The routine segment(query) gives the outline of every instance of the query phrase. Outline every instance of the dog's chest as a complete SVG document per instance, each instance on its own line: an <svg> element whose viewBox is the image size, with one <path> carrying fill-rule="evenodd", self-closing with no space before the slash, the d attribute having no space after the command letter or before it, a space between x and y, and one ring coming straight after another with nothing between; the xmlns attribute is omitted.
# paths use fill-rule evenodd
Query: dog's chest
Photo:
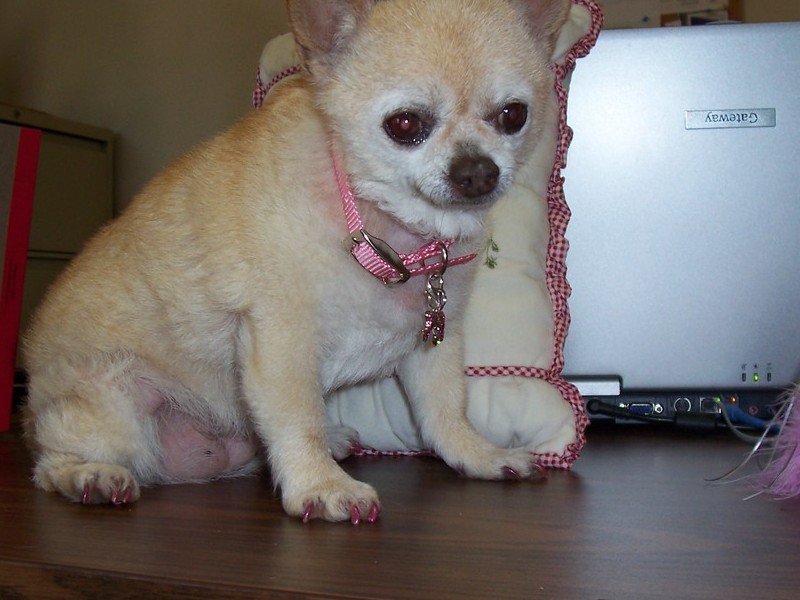
<svg viewBox="0 0 800 600"><path fill-rule="evenodd" d="M413 281L400 288L387 288L376 280L352 282L346 288L344 293L328 295L320 313L322 337L321 354L321 373L323 389L327 392L343 386L378 377L390 376L398 363L419 344L424 318L424 295L422 281Z"/></svg>

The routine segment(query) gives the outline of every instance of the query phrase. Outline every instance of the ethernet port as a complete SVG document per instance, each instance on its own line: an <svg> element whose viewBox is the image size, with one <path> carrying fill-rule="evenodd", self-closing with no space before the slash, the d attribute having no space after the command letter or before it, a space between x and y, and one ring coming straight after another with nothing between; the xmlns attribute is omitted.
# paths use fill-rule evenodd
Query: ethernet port
<svg viewBox="0 0 800 600"><path fill-rule="evenodd" d="M716 397L700 397L700 408L701 412L711 414L718 414L722 411L719 402L720 402L720 398Z"/></svg>

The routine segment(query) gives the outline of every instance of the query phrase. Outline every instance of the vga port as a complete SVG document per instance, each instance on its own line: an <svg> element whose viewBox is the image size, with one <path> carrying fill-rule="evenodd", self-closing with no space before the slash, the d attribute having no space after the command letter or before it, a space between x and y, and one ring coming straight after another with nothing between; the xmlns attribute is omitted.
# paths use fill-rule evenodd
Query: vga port
<svg viewBox="0 0 800 600"><path fill-rule="evenodd" d="M644 416L648 416L652 415L654 411L654 407L653 403L638 402L636 403L631 403L626 406L627 410L631 413Z"/></svg>

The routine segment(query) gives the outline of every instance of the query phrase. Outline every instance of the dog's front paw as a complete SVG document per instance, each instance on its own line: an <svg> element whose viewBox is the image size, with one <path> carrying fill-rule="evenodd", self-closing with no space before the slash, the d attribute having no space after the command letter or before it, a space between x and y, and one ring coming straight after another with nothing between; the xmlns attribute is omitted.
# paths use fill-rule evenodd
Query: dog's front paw
<svg viewBox="0 0 800 600"><path fill-rule="evenodd" d="M454 468L466 476L479 479L500 480L543 479L547 474L546 469L538 463L534 455L524 448L510 449L502 449L496 448L482 456L472 460L457 463Z"/></svg>
<svg viewBox="0 0 800 600"><path fill-rule="evenodd" d="M329 479L305 489L290 493L283 493L282 500L285 511L291 515L301 517L304 522L314 519L322 519L330 521L341 521L350 520L354 525L363 521L374 522L378 519L381 508L377 493L371 486L351 478L343 472L342 476Z"/></svg>

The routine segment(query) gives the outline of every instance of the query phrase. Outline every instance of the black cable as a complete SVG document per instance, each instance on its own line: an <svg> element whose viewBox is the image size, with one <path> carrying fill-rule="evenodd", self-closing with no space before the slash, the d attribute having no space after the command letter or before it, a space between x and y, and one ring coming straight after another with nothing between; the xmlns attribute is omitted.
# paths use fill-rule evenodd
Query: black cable
<svg viewBox="0 0 800 600"><path fill-rule="evenodd" d="M675 426L682 429L693 430L716 430L719 423L718 415L714 414L683 412L678 412L672 417L640 414L623 407L603 402L595 398L587 402L587 409L590 414L600 414L611 417L636 420L644 422Z"/></svg>
<svg viewBox="0 0 800 600"><path fill-rule="evenodd" d="M663 417L651 415L645 415L633 412L626 408L604 402L595 398L587 401L587 409L590 414L600 414L612 417L637 420L645 422L657 423L672 424L673 420L667 417Z"/></svg>
<svg viewBox="0 0 800 600"><path fill-rule="evenodd" d="M728 413L728 409L721 401L717 401L721 413L706 413L676 412L673 417L640 414L625 407L603 402L595 397L587 402L587 409L590 414L597 414L617 418L673 426L686 430L712 431L724 426L740 440L751 443L761 438L743 433L732 421ZM768 423L764 429L768 431Z"/></svg>

